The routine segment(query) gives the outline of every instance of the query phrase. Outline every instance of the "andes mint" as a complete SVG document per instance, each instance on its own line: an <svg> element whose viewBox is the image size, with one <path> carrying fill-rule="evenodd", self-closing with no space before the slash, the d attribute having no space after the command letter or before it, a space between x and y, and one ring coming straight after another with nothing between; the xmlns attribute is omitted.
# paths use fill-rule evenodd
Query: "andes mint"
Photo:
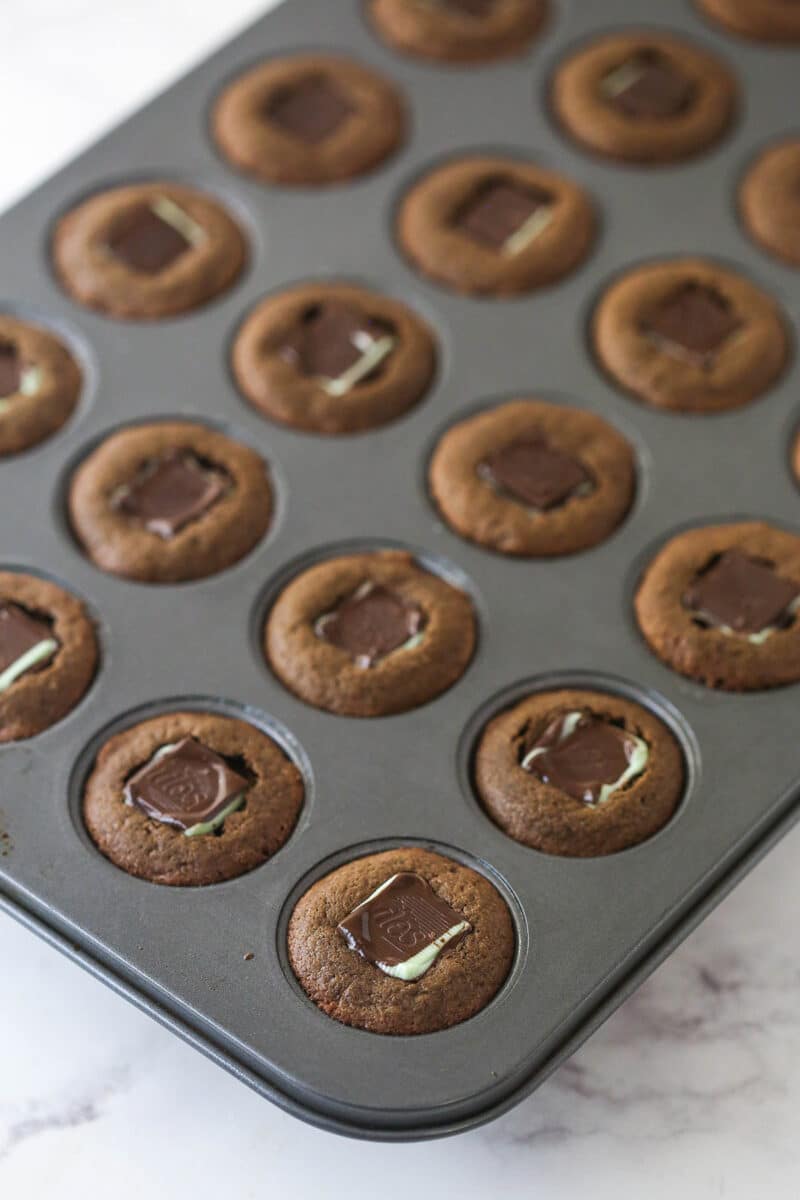
<svg viewBox="0 0 800 1200"><path fill-rule="evenodd" d="M112 234L108 244L114 255L132 270L146 274L157 274L169 267L202 236L202 232L180 208L164 196L151 203L138 206Z"/></svg>
<svg viewBox="0 0 800 1200"><path fill-rule="evenodd" d="M489 14L495 5L496 0L438 0L441 6L470 17L478 18L483 17Z"/></svg>
<svg viewBox="0 0 800 1200"><path fill-rule="evenodd" d="M16 347L12 342L0 342L0 399L20 392L23 371Z"/></svg>
<svg viewBox="0 0 800 1200"><path fill-rule="evenodd" d="M696 282L687 282L665 297L643 321L642 328L645 333L661 344L667 352L695 360L705 361L716 353L727 339L742 325L729 301L715 289Z"/></svg>
<svg viewBox="0 0 800 1200"><path fill-rule="evenodd" d="M772 563L766 560L748 556L735 549L725 552L714 558L696 577L682 598L685 606L693 612L698 622L730 634L746 634L756 645L773 631L787 624L800 597L800 585L777 574Z"/></svg>
<svg viewBox="0 0 800 1200"><path fill-rule="evenodd" d="M227 490L230 481L222 470L203 466L190 451L176 449L159 459L148 463L134 480L120 489L113 502L119 511L138 520L150 531L167 540L190 522L198 518L211 508Z"/></svg>
<svg viewBox="0 0 800 1200"><path fill-rule="evenodd" d="M294 137L311 144L319 143L331 135L355 110L348 97L324 75L310 75L277 91L271 98L266 110L267 118Z"/></svg>
<svg viewBox="0 0 800 1200"><path fill-rule="evenodd" d="M453 224L474 241L506 255L512 255L523 249L542 231L552 218L553 197L542 189L520 185L510 179L494 178L482 182L456 213Z"/></svg>
<svg viewBox="0 0 800 1200"><path fill-rule="evenodd" d="M430 887L425 879L413 872L402 872L392 876L354 909L336 928L350 948L388 975L407 981L418 979L429 969L442 951L453 946L471 929L471 925Z"/></svg>
<svg viewBox="0 0 800 1200"><path fill-rule="evenodd" d="M11 403L11 397L18 395L28 397L36 395L42 385L44 374L41 367L34 365L26 365L20 360L15 346L10 343L0 343L0 414L6 411Z"/></svg>
<svg viewBox="0 0 800 1200"><path fill-rule="evenodd" d="M244 795L249 785L247 779L232 769L222 757L192 737L187 737L173 745L162 747L149 762L129 778L124 789L124 800L158 822L179 828L188 836L212 832L221 825L226 816L244 803Z"/></svg>
<svg viewBox="0 0 800 1200"><path fill-rule="evenodd" d="M14 681L27 672L44 665L52 659L59 647L59 642L53 635L50 625L45 621L30 615L22 606L4 600L0 605L0 692L5 691Z"/></svg>
<svg viewBox="0 0 800 1200"><path fill-rule="evenodd" d="M304 313L280 351L283 357L305 376L319 380L324 389L332 396L343 395L358 383L372 375L394 348L395 339L386 325L365 316L345 303L333 300L313 306Z"/></svg>
<svg viewBox="0 0 800 1200"><path fill-rule="evenodd" d="M595 805L603 802L643 771L649 756L648 746L642 739L607 721L585 712L574 711L553 720L524 755L521 762L522 768L536 775L544 782L587 804Z"/></svg>
<svg viewBox="0 0 800 1200"><path fill-rule="evenodd" d="M504 491L531 508L546 510L556 507L577 491L591 485L591 476L577 459L551 446L542 437L525 441L516 441L492 453L478 466L478 473L500 491Z"/></svg>
<svg viewBox="0 0 800 1200"><path fill-rule="evenodd" d="M665 119L676 116L685 110L691 101L695 92L694 84L665 56L656 49L644 49L606 76L602 85L612 104L626 116L633 119Z"/></svg>
<svg viewBox="0 0 800 1200"><path fill-rule="evenodd" d="M397 649L408 648L417 643L424 626L424 615L418 606L410 604L382 585L367 581L331 611L319 617L314 625L316 635L348 653L359 667L367 668Z"/></svg>

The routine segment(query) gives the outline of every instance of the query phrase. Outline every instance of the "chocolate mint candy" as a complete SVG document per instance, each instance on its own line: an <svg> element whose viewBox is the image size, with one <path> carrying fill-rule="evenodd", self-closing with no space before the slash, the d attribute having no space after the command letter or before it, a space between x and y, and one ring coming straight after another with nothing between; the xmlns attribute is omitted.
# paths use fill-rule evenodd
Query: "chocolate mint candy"
<svg viewBox="0 0 800 1200"><path fill-rule="evenodd" d="M15 346L9 342L0 342L0 399L12 395L20 391L22 379L22 366Z"/></svg>
<svg viewBox="0 0 800 1200"><path fill-rule="evenodd" d="M400 647L408 648L419 637L424 626L424 613L415 605L409 604L384 586L367 581L331 611L319 617L315 624L316 635L348 653L359 667L367 668Z"/></svg>
<svg viewBox="0 0 800 1200"><path fill-rule="evenodd" d="M604 801L644 770L648 757L648 748L644 741L609 722L584 712L571 712L552 721L524 755L520 766L578 801L593 805Z"/></svg>
<svg viewBox="0 0 800 1200"><path fill-rule="evenodd" d="M442 6L470 17L480 18L489 14L495 5L496 0L439 0Z"/></svg>
<svg viewBox="0 0 800 1200"><path fill-rule="evenodd" d="M266 110L267 118L294 137L311 144L319 143L331 135L354 111L354 107L348 98L324 76L312 75L281 89L273 96Z"/></svg>
<svg viewBox="0 0 800 1200"><path fill-rule="evenodd" d="M694 94L694 84L660 52L653 49L645 49L608 75L603 82L603 87L614 106L626 116L635 119L663 119L677 116L686 109Z"/></svg>
<svg viewBox="0 0 800 1200"><path fill-rule="evenodd" d="M337 927L349 947L390 976L407 981L415 980L425 973L444 949L455 945L471 928L470 924L432 889L425 879L413 872L402 872L391 877L352 911Z"/></svg>
<svg viewBox="0 0 800 1200"><path fill-rule="evenodd" d="M341 395L374 373L393 348L395 341L387 326L364 316L346 304L336 301L318 304L306 311L281 349L282 356L304 375L321 381L323 387L332 395Z"/></svg>
<svg viewBox="0 0 800 1200"><path fill-rule="evenodd" d="M511 180L496 178L482 182L456 214L453 224L474 241L506 254L513 254L522 249L539 234L552 217L552 196L541 189L520 185Z"/></svg>
<svg viewBox="0 0 800 1200"><path fill-rule="evenodd" d="M788 623L792 606L800 594L800 585L776 574L773 564L765 560L750 557L737 550L729 550L714 558L697 576L683 596L683 604L693 612L701 623L733 633L754 635L763 635L775 628Z"/></svg>
<svg viewBox="0 0 800 1200"><path fill-rule="evenodd" d="M543 438L514 442L494 452L478 466L479 474L499 490L506 491L515 499L530 507L541 510L548 510L562 503L579 488L590 484L592 478L578 460L549 445Z"/></svg>
<svg viewBox="0 0 800 1200"><path fill-rule="evenodd" d="M143 204L133 211L124 223L114 232L109 240L109 246L115 256L133 271L148 274L159 274L190 248L191 243L182 230L159 214L155 207ZM178 208L167 201L167 212Z"/></svg>
<svg viewBox="0 0 800 1200"><path fill-rule="evenodd" d="M190 522L204 514L227 491L229 480L226 474L220 470L204 466L187 450L174 450L162 458L146 465L134 481L120 489L115 504L119 511L138 520L150 531L167 540Z"/></svg>
<svg viewBox="0 0 800 1200"><path fill-rule="evenodd" d="M0 692L5 691L18 677L35 668L43 666L52 659L59 647L59 642L53 635L51 627L46 621L32 616L23 608L13 602L1 601L0 606Z"/></svg>
<svg viewBox="0 0 800 1200"><path fill-rule="evenodd" d="M127 781L124 790L124 800L156 821L177 827L189 836L215 831L232 811L241 806L249 781L230 767L223 758L192 737L186 737L174 745L164 747Z"/></svg>
<svg viewBox="0 0 800 1200"><path fill-rule="evenodd" d="M740 327L741 323L727 299L714 289L696 282L688 282L667 296L642 323L643 331L663 345L668 352L703 361L716 353L727 339Z"/></svg>

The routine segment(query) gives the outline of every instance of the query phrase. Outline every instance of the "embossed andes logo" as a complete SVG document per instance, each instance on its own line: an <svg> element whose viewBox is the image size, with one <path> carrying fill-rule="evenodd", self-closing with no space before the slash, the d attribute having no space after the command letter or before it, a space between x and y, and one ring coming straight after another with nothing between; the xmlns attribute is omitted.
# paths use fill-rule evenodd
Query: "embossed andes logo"
<svg viewBox="0 0 800 1200"><path fill-rule="evenodd" d="M602 804L643 772L648 762L649 748L644 740L609 722L582 711L572 711L552 721L521 759L521 767L573 798L590 805Z"/></svg>
<svg viewBox="0 0 800 1200"><path fill-rule="evenodd" d="M413 872L401 872L392 876L354 909L336 928L350 948L388 975L406 981L412 981L421 977L445 949L452 947L473 928L466 920L433 890L425 879Z"/></svg>
<svg viewBox="0 0 800 1200"><path fill-rule="evenodd" d="M690 106L695 94L695 85L665 55L653 48L645 48L608 73L601 82L602 89L609 102L626 117L633 119L669 119L681 114Z"/></svg>
<svg viewBox="0 0 800 1200"><path fill-rule="evenodd" d="M682 601L698 625L716 630L729 636L744 635L751 644L760 645L777 630L788 627L800 607L800 584L776 574L773 562L763 559L750 557L734 549L714 557L697 575L682 597Z"/></svg>
<svg viewBox="0 0 800 1200"><path fill-rule="evenodd" d="M166 540L172 537L190 522L205 514L230 488L230 479L221 469L205 466L190 451L175 449L159 459L146 463L131 483L122 485L112 496L112 507L143 524L145 528Z"/></svg>
<svg viewBox="0 0 800 1200"><path fill-rule="evenodd" d="M553 216L553 196L541 188L517 184L514 180L498 177L486 179L478 185L454 216L452 224L473 241L506 256L513 256L524 249L539 236L550 223Z"/></svg>
<svg viewBox="0 0 800 1200"><path fill-rule="evenodd" d="M666 296L641 323L641 330L669 354L706 365L742 325L730 302L718 290L690 280Z"/></svg>
<svg viewBox="0 0 800 1200"><path fill-rule="evenodd" d="M280 350L281 356L303 375L317 381L328 394L335 397L345 395L358 384L374 376L396 345L396 339L388 325L363 316L356 309L337 301L327 301L307 309Z"/></svg>
<svg viewBox="0 0 800 1200"><path fill-rule="evenodd" d="M318 617L314 626L316 636L347 652L359 668L369 668L381 659L398 650L411 649L420 644L424 635L425 617L419 606L408 603L384 586L367 580L333 610Z"/></svg>
<svg viewBox="0 0 800 1200"><path fill-rule="evenodd" d="M530 508L540 511L545 511L559 506L572 496L587 494L593 489L592 477L579 460L549 445L543 437L527 440L515 441L495 451L478 465L477 474L497 491L506 494Z"/></svg>
<svg viewBox="0 0 800 1200"><path fill-rule="evenodd" d="M227 817L243 805L249 784L247 779L232 769L223 758L191 736L176 743L162 747L145 766L132 775L125 785L123 796L126 803L135 807L156 821L178 827L188 836L212 833L221 827Z"/></svg>
<svg viewBox="0 0 800 1200"><path fill-rule="evenodd" d="M20 606L8 601L0 601L0 693L4 692L21 676L50 662L61 644L53 635L51 627L46 621L32 616Z"/></svg>
<svg viewBox="0 0 800 1200"><path fill-rule="evenodd" d="M159 196L150 203L138 205L112 232L107 244L113 255L133 271L144 274L155 275L167 269L192 247L200 244L206 238L203 229L176 204L166 196Z"/></svg>
<svg viewBox="0 0 800 1200"><path fill-rule="evenodd" d="M295 138L313 145L324 141L339 129L355 111L355 107L339 87L325 75L313 74L276 90L266 106L265 117L284 132Z"/></svg>

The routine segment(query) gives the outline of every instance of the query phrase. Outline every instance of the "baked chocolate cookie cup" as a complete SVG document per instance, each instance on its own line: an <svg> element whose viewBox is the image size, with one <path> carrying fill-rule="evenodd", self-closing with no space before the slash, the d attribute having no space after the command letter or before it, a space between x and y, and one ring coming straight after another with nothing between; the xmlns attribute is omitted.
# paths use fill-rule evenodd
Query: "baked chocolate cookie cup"
<svg viewBox="0 0 800 1200"><path fill-rule="evenodd" d="M468 156L438 166L420 178L404 196L397 216L397 232L400 248L415 267L425 275L459 293L505 296L523 293L554 282L575 269L587 255L594 239L596 222L593 203L584 190L561 175L528 162L505 157Z"/></svg>
<svg viewBox="0 0 800 1200"><path fill-rule="evenodd" d="M114 188L96 193L63 216L56 225L52 243L53 266L63 287L77 302L112 317L139 320L154 320L180 314L201 306L229 288L240 274L247 258L247 243L237 224L217 200L193 188L166 181L153 181Z"/></svg>
<svg viewBox="0 0 800 1200"><path fill-rule="evenodd" d="M629 442L602 418L586 410L522 398L498 405L452 425L438 442L429 466L429 491L446 521L461 536L502 554L536 557L570 554L590 547L606 539L627 515L636 489L635 455Z"/></svg>
<svg viewBox="0 0 800 1200"><path fill-rule="evenodd" d="M480 738L475 759L475 780L481 803L492 820L513 839L538 851L557 856L589 857L613 854L649 839L671 819L682 798L685 782L685 765L679 743L663 722L641 705L611 693L566 689L533 693L490 721Z"/></svg>
<svg viewBox="0 0 800 1200"><path fill-rule="evenodd" d="M682 38L653 30L629 30L595 39L566 59L555 73L550 94L556 117L569 135L595 154L634 163L655 164L682 160L702 152L719 139L729 127L736 112L737 86L729 67L715 55Z"/></svg>
<svg viewBox="0 0 800 1200"><path fill-rule="evenodd" d="M219 150L236 168L267 183L289 185L323 185L343 182L374 169L400 146L406 137L407 117L404 101L396 87L372 70L348 58L316 54L269 59L240 76L223 91L212 110L212 132Z"/></svg>
<svg viewBox="0 0 800 1200"><path fill-rule="evenodd" d="M379 1034L411 1035L430 1033L453 1026L475 1015L495 997L509 974L515 951L515 935L509 908L493 885L477 871L435 852L414 846L371 854L347 863L313 884L296 905L289 921L287 937L289 962L303 990L324 1013L341 1023ZM435 951L431 944L437 937L442 947L419 977L413 973ZM355 932L350 919L356 911L358 924Z"/></svg>
<svg viewBox="0 0 800 1200"><path fill-rule="evenodd" d="M453 685L469 665L476 643L476 616L468 595L420 566L410 553L394 549L329 558L301 572L282 589L267 618L264 636L265 657L274 672L288 689L310 705L343 715L373 717L399 713L426 703Z"/></svg>
<svg viewBox="0 0 800 1200"><path fill-rule="evenodd" d="M266 417L298 429L325 434L349 434L392 422L420 401L433 380L437 357L434 336L426 323L403 303L367 289L343 283L311 282L266 297L247 317L236 336L232 352L232 367L236 382L248 401Z"/></svg>
<svg viewBox="0 0 800 1200"><path fill-rule="evenodd" d="M105 572L149 583L175 583L212 575L233 565L253 548L269 527L274 501L265 463L254 450L197 422L163 421L128 427L110 435L86 457L73 474L68 494L68 512L73 531L88 557Z"/></svg>
<svg viewBox="0 0 800 1200"><path fill-rule="evenodd" d="M413 56L454 64L479 63L523 54L543 24L547 9L546 0L367 0L366 11L378 35L395 49Z"/></svg>
<svg viewBox="0 0 800 1200"><path fill-rule="evenodd" d="M0 456L18 453L32 447L54 434L69 418L77 405L82 383L81 372L73 356L63 343L50 331L7 314L0 314Z"/></svg>
<svg viewBox="0 0 800 1200"><path fill-rule="evenodd" d="M743 37L770 42L800 42L800 13L796 5L786 0L696 0L699 10L706 16L717 22L730 31Z"/></svg>
<svg viewBox="0 0 800 1200"><path fill-rule="evenodd" d="M800 427L797 426L791 443L790 456L791 467L795 482L800 487Z"/></svg>
<svg viewBox="0 0 800 1200"><path fill-rule="evenodd" d="M800 266L800 139L792 138L765 149L749 169L742 182L739 194L740 212L747 232L766 250L774 256L794 266Z"/></svg>
<svg viewBox="0 0 800 1200"><path fill-rule="evenodd" d="M763 690L800 680L800 624L796 616L800 600L800 537L763 522L744 522L694 528L671 538L655 556L644 572L634 599L637 622L651 650L672 669L709 687L733 691Z"/></svg>
<svg viewBox="0 0 800 1200"><path fill-rule="evenodd" d="M98 646L94 624L81 601L61 587L40 577L9 571L0 571L0 743L29 738L43 731L68 714L85 694L95 675L98 659Z"/></svg>
<svg viewBox="0 0 800 1200"><path fill-rule="evenodd" d="M83 818L89 834L102 854L127 873L154 883L176 886L203 886L235 878L262 865L282 847L294 828L305 796L301 773L269 736L245 721L212 713L170 712L139 723L110 738L101 748L83 791Z"/></svg>
<svg viewBox="0 0 800 1200"><path fill-rule="evenodd" d="M740 407L760 397L780 377L790 356L790 344L786 320L776 301L742 276L709 260L690 258L644 263L618 278L603 294L592 316L591 335L597 360L614 381L639 400L654 407L688 413L716 412Z"/></svg>

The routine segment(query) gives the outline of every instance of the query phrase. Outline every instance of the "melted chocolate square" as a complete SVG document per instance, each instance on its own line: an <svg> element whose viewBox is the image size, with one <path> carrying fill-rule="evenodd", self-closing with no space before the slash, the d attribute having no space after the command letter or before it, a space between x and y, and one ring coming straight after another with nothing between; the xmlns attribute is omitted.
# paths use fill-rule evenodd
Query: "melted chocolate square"
<svg viewBox="0 0 800 1200"><path fill-rule="evenodd" d="M541 510L549 510L561 504L580 487L590 482L591 476L577 459L551 446L542 438L514 442L492 453L479 467L479 473L497 488L530 507Z"/></svg>
<svg viewBox="0 0 800 1200"><path fill-rule="evenodd" d="M248 786L248 780L231 768L222 757L192 737L187 737L162 753L156 755L127 781L124 790L124 800L155 820L184 830L215 820Z"/></svg>
<svg viewBox="0 0 800 1200"><path fill-rule="evenodd" d="M175 450L157 461L146 465L137 478L123 489L116 503L118 510L139 521L150 531L165 539L170 538L182 528L208 511L228 489L229 479L223 471L202 465L189 451Z"/></svg>
<svg viewBox="0 0 800 1200"><path fill-rule="evenodd" d="M47 622L31 615L22 607L10 601L0 601L0 673L5 672L36 646L49 641L55 641L51 627ZM53 659L57 649L57 645L50 653L36 662L28 670L39 668Z"/></svg>
<svg viewBox="0 0 800 1200"><path fill-rule="evenodd" d="M470 17L479 18L488 15L495 6L496 0L439 0L439 3L446 8Z"/></svg>
<svg viewBox="0 0 800 1200"><path fill-rule="evenodd" d="M21 387L22 375L22 364L19 358L16 346L9 342L0 342L0 398L4 398L18 393Z"/></svg>
<svg viewBox="0 0 800 1200"><path fill-rule="evenodd" d="M134 272L156 275L171 265L190 247L190 242L171 224L163 219L149 206L144 204L131 213L126 222L114 232L109 240L109 246L115 256Z"/></svg>
<svg viewBox="0 0 800 1200"><path fill-rule="evenodd" d="M389 336L387 327L364 316L355 309L338 301L326 301L307 310L280 350L281 355L304 376L330 381L338 380L354 367L378 340Z"/></svg>
<svg viewBox="0 0 800 1200"><path fill-rule="evenodd" d="M485 180L472 194L456 214L453 224L473 241L499 251L505 249L507 244L536 213L551 207L552 197L543 190L519 185L515 181L497 178Z"/></svg>
<svg viewBox="0 0 800 1200"><path fill-rule="evenodd" d="M322 142L337 130L341 125L355 110L349 99L327 77L313 75L280 89L272 98L266 110L268 119L295 138L311 144Z"/></svg>
<svg viewBox="0 0 800 1200"><path fill-rule="evenodd" d="M359 667L367 668L401 647L420 633L424 626L424 615L416 605L410 604L382 585L367 581L329 613L322 615L315 624L316 635L348 653Z"/></svg>
<svg viewBox="0 0 800 1200"><path fill-rule="evenodd" d="M687 108L694 95L694 84L673 63L657 50L645 49L613 72L605 80L606 90L613 105L626 116L633 119L666 119L679 115Z"/></svg>
<svg viewBox="0 0 800 1200"><path fill-rule="evenodd" d="M731 303L716 290L696 282L688 282L664 298L642 323L643 332L663 344L665 351L684 357L705 360L714 355L741 325Z"/></svg>
<svg viewBox="0 0 800 1200"><path fill-rule="evenodd" d="M404 977L402 967L431 947L430 961L405 976L408 980L417 978L428 969L440 952L454 946L471 928L464 918L434 891L425 879L413 872L403 872L395 875L353 910L336 928L349 946L369 962L390 974Z"/></svg>
<svg viewBox="0 0 800 1200"><path fill-rule="evenodd" d="M588 804L596 804L600 799L603 787L614 784L627 771L635 745L634 741L619 727L587 713L581 716L570 732L565 729L567 717L563 716L551 722L539 737L526 751L522 766L545 782L573 798Z"/></svg>
<svg viewBox="0 0 800 1200"><path fill-rule="evenodd" d="M790 606L800 593L800 585L777 574L772 563L765 560L750 557L737 550L730 550L721 554L697 575L683 597L683 603L704 622L714 627L725 627L737 633L756 634L768 628L786 624Z"/></svg>

